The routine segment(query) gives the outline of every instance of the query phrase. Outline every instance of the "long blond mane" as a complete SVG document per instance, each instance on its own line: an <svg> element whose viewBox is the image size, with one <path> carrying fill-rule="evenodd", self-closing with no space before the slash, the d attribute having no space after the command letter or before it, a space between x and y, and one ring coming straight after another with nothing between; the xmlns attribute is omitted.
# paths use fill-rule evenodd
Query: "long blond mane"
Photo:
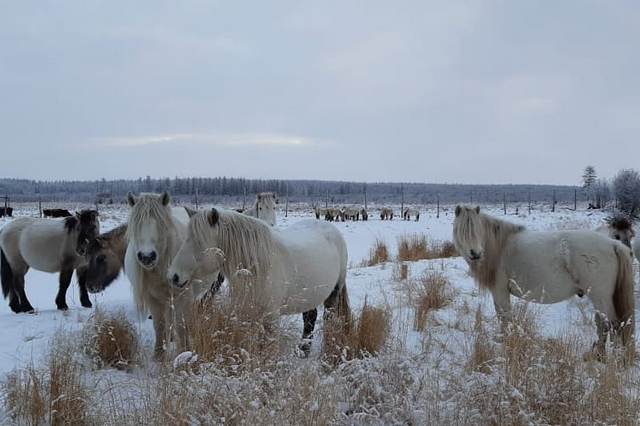
<svg viewBox="0 0 640 426"><path fill-rule="evenodd" d="M237 272L242 269L250 271L256 282L262 282L266 277L271 266L271 257L275 248L275 242L273 238L271 228L266 223L252 217L232 211L217 209L218 215L218 221L213 227L210 223L208 217L209 211L200 212L191 218L189 225L189 234L199 248L203 250L214 248L220 249L224 255L222 270L224 275L232 281L235 277Z"/></svg>
<svg viewBox="0 0 640 426"><path fill-rule="evenodd" d="M140 232L143 225L151 220L155 220L160 231L167 238L163 238L164 242L164 247L157 247L158 253L158 261L155 271L163 271L158 273L162 279L179 245L179 241L176 241L177 237L177 229L172 217L170 205L165 206L158 195L143 193L138 196L135 203L130 210L127 228L125 232L127 242L135 241ZM147 291L147 286L154 281L144 278L150 273L144 270L135 262L135 271L129 271L136 277L132 282L132 288L135 300L139 313L146 312L145 294Z"/></svg>
<svg viewBox="0 0 640 426"><path fill-rule="evenodd" d="M477 262L473 262L469 263L470 270L472 275L476 280L481 288L490 289L495 285L497 271L500 265L505 245L509 237L526 229L524 226L515 224L492 217L483 213L469 212L473 209L467 209L466 215L473 214L478 216L475 221L456 218L454 229L454 241L468 241L478 238L482 239L484 252L481 260Z"/></svg>

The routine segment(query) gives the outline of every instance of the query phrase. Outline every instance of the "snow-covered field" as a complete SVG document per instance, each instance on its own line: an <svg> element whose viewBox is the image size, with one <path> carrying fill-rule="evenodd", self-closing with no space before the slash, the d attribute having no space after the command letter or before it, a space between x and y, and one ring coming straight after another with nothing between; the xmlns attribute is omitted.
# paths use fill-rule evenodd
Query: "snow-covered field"
<svg viewBox="0 0 640 426"><path fill-rule="evenodd" d="M467 266L461 258L426 260L409 263L409 280L418 277L427 271L441 271L452 284L453 302L447 306L430 314L427 329L421 332L413 330L413 311L407 304L406 292L394 273L394 262L370 267L361 267L375 241L384 240L395 257L397 240L401 235L424 234L430 239L442 241L451 240L453 210L450 206L436 218L435 211L424 211L419 222L398 220L382 221L374 214L368 222L340 222L335 224L345 237L349 250L350 264L347 281L352 310L358 311L364 303L387 306L393 313L392 336L388 343L389 349L385 363L394 362L413 369L410 376L417 381L431 379L448 383L448 378L442 378L446 371L453 376L462 376L473 345L475 315L479 306L491 337L496 335L498 328L490 296L480 293L467 272ZM76 286L72 284L67 295L70 310L64 313L56 310L54 300L57 289L57 276L30 270L26 278L26 291L37 313L33 315L11 313L6 303L0 304L0 373L4 375L33 361L37 365L47 351L52 337L61 330L80 331L94 310L81 308ZM491 423L490 413L475 413L475 417L461 419L454 413L460 397L443 390L437 394L449 400L427 403L421 400L427 394L414 382L406 388L417 389L409 418L390 409L386 412L362 410L367 414L361 417L346 415L338 421L344 423L436 423L453 421L463 423ZM580 347L587 351L595 331L591 321L592 311L587 301L577 298L551 306L534 306L540 333L550 338L566 335L568 331L581 335ZM554 213L535 211L531 214L509 215L507 219L537 230L594 228L603 222L604 213L562 210ZM106 310L124 310L140 331L147 352L151 352L153 337L151 320L138 318L132 300L128 281L121 275L114 284L101 294L91 296L93 303ZM101 212L101 227L103 232L126 221L126 209L122 207ZM305 363L319 364L321 333L317 332L311 356L305 360L286 359L299 367ZM285 227L301 219L311 217L311 212L295 211L286 218L279 214L277 227ZM104 380L105 371L88 372L86 380ZM122 381L141 372L121 373L114 370L112 376ZM441 417L436 420L428 406L438 406ZM495 215L505 217L499 207L488 209ZM300 318L289 319L292 324L302 326ZM535 418L526 413L523 418L535 422ZM469 382L478 379L475 375L469 374ZM1 219L0 226L7 224L7 219ZM362 369L370 365L363 361Z"/></svg>

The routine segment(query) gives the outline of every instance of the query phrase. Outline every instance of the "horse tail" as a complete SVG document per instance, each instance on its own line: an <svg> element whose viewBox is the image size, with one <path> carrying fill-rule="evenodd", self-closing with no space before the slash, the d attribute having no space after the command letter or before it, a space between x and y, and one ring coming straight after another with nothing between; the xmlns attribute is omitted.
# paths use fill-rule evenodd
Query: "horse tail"
<svg viewBox="0 0 640 426"><path fill-rule="evenodd" d="M627 248L615 243L614 248L617 257L618 269L613 297L613 302L620 329L623 344L628 347L633 344L635 321L634 315L635 303L633 290L634 285L632 261Z"/></svg>
<svg viewBox="0 0 640 426"><path fill-rule="evenodd" d="M345 328L350 331L352 324L351 311L350 306L346 283L345 283L339 291L337 303L337 312L339 316L343 319Z"/></svg>
<svg viewBox="0 0 640 426"><path fill-rule="evenodd" d="M11 267L5 255L4 251L0 248L0 278L3 296L6 298L12 294L14 290L14 281L13 272Z"/></svg>

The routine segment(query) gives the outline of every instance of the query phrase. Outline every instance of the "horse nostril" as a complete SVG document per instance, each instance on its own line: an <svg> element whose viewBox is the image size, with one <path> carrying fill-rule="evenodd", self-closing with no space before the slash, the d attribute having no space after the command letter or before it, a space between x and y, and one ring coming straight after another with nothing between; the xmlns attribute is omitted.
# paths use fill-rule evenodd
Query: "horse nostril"
<svg viewBox="0 0 640 426"><path fill-rule="evenodd" d="M138 260L143 261L144 259L144 255L140 252L137 253Z"/></svg>
<svg viewBox="0 0 640 426"><path fill-rule="evenodd" d="M150 261L155 261L157 256L155 251L154 251L150 253L149 256Z"/></svg>
<svg viewBox="0 0 640 426"><path fill-rule="evenodd" d="M174 284L178 284L179 280L179 277L175 272L172 277L172 281Z"/></svg>

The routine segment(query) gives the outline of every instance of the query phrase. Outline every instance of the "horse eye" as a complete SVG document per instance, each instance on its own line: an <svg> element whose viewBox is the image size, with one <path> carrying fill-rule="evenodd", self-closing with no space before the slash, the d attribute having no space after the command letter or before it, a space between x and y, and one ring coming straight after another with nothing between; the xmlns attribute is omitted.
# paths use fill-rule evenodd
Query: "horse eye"
<svg viewBox="0 0 640 426"><path fill-rule="evenodd" d="M106 260L106 256L104 255L99 255L96 260L98 264L99 263L104 263Z"/></svg>
<svg viewBox="0 0 640 426"><path fill-rule="evenodd" d="M620 236L619 235L615 235L615 239L618 240L620 240Z"/></svg>

